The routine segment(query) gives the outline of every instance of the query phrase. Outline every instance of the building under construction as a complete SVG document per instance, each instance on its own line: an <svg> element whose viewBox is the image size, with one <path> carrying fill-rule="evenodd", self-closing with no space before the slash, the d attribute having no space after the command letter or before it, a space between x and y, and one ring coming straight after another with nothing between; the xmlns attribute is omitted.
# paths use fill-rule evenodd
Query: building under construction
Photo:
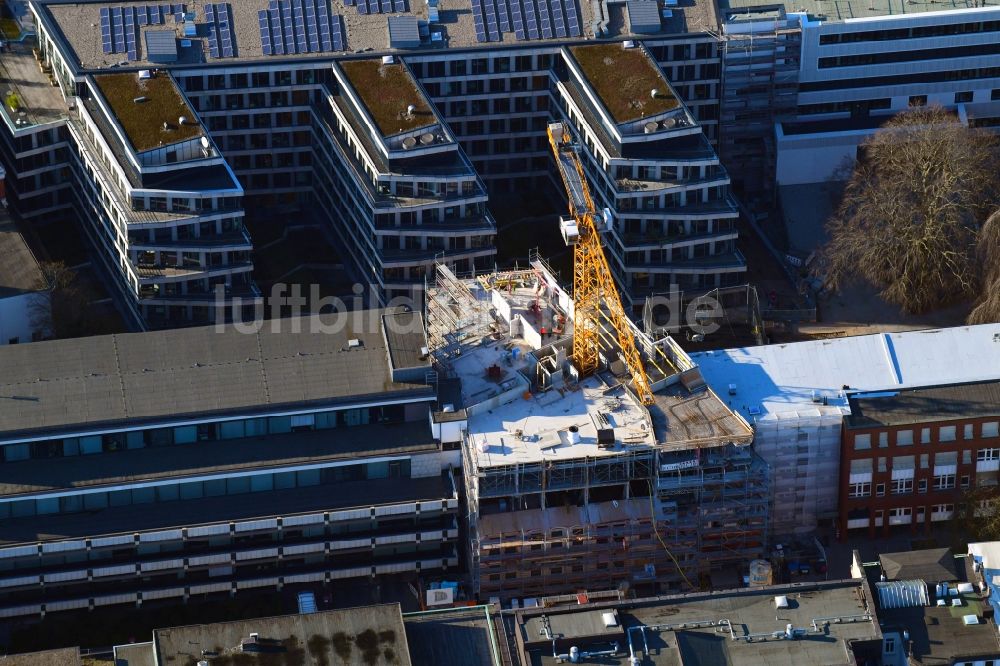
<svg viewBox="0 0 1000 666"><path fill-rule="evenodd" d="M654 341L632 326L654 399L646 406L635 393L615 335L608 327L600 329L600 360L597 372L581 377L572 361L574 302L542 260L535 257L528 269L461 279L440 265L427 297L428 336L440 382L454 384L454 402L434 417L438 426L460 430L468 515L470 575L473 593L481 597L526 597L630 587L644 593L699 586L699 578L715 569L748 563L764 551L768 490L766 466L751 450L752 430L744 419L729 409L705 383L689 356L669 337Z"/></svg>

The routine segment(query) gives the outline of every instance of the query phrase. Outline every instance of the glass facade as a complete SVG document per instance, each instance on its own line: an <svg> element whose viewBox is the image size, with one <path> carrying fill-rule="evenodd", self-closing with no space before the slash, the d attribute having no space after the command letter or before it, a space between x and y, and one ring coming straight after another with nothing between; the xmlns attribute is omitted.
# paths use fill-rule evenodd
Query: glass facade
<svg viewBox="0 0 1000 666"><path fill-rule="evenodd" d="M172 482L154 486L44 498L0 502L0 519L56 514L69 514L115 507L194 499L336 484L343 482L410 477L410 460L404 459L292 471L287 471L209 480Z"/></svg>

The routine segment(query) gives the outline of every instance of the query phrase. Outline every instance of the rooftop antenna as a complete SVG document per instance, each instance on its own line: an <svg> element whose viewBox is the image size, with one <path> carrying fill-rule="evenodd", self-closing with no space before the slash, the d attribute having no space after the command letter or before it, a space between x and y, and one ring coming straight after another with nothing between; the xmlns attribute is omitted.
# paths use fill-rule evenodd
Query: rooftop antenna
<svg viewBox="0 0 1000 666"><path fill-rule="evenodd" d="M406 113L407 118L412 118L414 113L416 109L415 105L411 104L407 106Z"/></svg>
<svg viewBox="0 0 1000 666"><path fill-rule="evenodd" d="M657 98L659 93L658 89L653 88L651 91L651 96L654 100L655 99Z"/></svg>

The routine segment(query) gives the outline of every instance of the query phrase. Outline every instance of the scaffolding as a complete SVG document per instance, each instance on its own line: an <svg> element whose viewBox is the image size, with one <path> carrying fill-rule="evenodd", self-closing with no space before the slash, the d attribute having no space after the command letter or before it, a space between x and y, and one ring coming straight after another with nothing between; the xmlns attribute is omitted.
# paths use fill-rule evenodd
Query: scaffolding
<svg viewBox="0 0 1000 666"><path fill-rule="evenodd" d="M801 30L796 17L788 17L782 5L763 5L753 8L733 8L723 10L723 75L720 105L720 156L742 195L747 199L760 198L763 202L773 204L775 196L776 150L774 125L782 119L794 117L796 111L801 40Z"/></svg>

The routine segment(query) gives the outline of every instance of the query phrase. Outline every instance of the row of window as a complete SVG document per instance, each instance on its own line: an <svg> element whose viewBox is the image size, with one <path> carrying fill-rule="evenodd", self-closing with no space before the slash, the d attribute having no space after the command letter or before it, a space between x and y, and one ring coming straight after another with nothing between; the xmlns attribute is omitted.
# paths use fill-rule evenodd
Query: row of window
<svg viewBox="0 0 1000 666"><path fill-rule="evenodd" d="M132 449L188 444L205 441L227 440L376 423L401 423L404 419L404 408L401 404L300 415L255 418L213 423L108 433L96 435L45 440L36 442L13 444L0 447L0 460L6 462L96 454Z"/></svg>
<svg viewBox="0 0 1000 666"><path fill-rule="evenodd" d="M943 443L957 441L958 435L958 425L953 425L939 426L938 431L937 443ZM994 438L1000 436L1000 421L984 422L980 428L980 438ZM908 446L914 444L914 429L896 430L894 441L895 446ZM854 436L854 450L867 450L872 448L872 433L859 433ZM963 424L962 429L962 440L971 440L975 438L975 424ZM932 442L932 429L928 427L920 428L920 444L928 444ZM885 448L889 446L889 432L878 432L878 448Z"/></svg>
<svg viewBox="0 0 1000 666"><path fill-rule="evenodd" d="M244 494L377 479L398 479L410 477L410 460L361 464L231 478L166 484L150 487L47 498L20 500L0 503L0 519L98 511L106 508Z"/></svg>
<svg viewBox="0 0 1000 666"><path fill-rule="evenodd" d="M800 93L871 87L892 86L912 84L945 82L995 78L1000 77L1000 67L983 67L964 69L950 69L943 71L917 72L908 74L820 81L802 82L800 88Z"/></svg>
<svg viewBox="0 0 1000 666"><path fill-rule="evenodd" d="M819 58L818 65L820 69L840 67L884 64L906 62L921 60L946 59L956 57L967 57L985 55L994 55L1000 52L1000 43L993 44L971 45L944 48L911 50L896 50L884 52L853 54Z"/></svg>
<svg viewBox="0 0 1000 666"><path fill-rule="evenodd" d="M829 33L820 36L820 44L825 45L843 43L849 43L935 37L1000 31L1000 21L979 21L954 24L940 24L892 29L836 33Z"/></svg>
<svg viewBox="0 0 1000 666"><path fill-rule="evenodd" d="M890 494L895 495L913 494L914 482L913 478L906 479L893 479L889 485ZM953 490L956 485L956 475L952 473L933 476L933 491ZM851 498L863 498L870 497L872 493L872 482L867 482L851 483L847 494ZM875 497L882 497L886 496L886 483L877 483L875 487ZM919 479L917 483L917 493L926 493L928 489L928 479ZM961 488L966 489L970 487L970 475L962 475L961 480Z"/></svg>

